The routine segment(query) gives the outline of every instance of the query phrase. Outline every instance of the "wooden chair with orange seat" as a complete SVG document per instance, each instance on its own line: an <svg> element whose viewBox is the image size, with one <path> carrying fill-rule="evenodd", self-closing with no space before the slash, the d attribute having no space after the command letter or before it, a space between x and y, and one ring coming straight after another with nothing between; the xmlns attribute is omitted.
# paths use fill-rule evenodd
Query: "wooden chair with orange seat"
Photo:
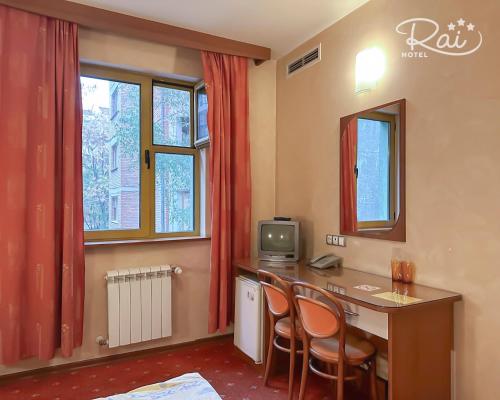
<svg viewBox="0 0 500 400"><path fill-rule="evenodd" d="M376 349L373 344L366 340L350 334L346 332L346 322L343 304L329 292L316 286L302 282L295 282L290 285L293 302L299 316L303 331L303 364L299 400L303 400L305 395L308 371L309 370L322 377L336 382L337 392L336 400L344 400L344 382L359 379L357 375L346 375L346 366L358 367L364 364L368 367L370 379L370 394L372 400L377 400L376 379ZM320 360L327 365L327 372L322 371L313 363L314 359ZM308 293L311 297L306 297L300 293ZM337 370L337 374L333 374L334 366Z"/></svg>
<svg viewBox="0 0 500 400"><path fill-rule="evenodd" d="M296 318L295 309L293 305L292 294L289 284L278 276L270 272L262 270L258 270L257 275L262 286L266 297L270 324L270 333L264 380L264 384L267 385L274 352L274 348L290 354L288 399L293 399L293 393L295 359L297 354L302 354L302 350L297 350L297 342L301 342L301 336L302 334L300 324ZM285 347L278 342L280 338L287 339L290 343L290 347Z"/></svg>

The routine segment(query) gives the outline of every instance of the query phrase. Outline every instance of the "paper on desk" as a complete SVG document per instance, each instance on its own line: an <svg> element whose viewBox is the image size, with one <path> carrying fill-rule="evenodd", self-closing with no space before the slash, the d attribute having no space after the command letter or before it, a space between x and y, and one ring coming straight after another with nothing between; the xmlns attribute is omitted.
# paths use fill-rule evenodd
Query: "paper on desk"
<svg viewBox="0 0 500 400"><path fill-rule="evenodd" d="M362 285L354 286L354 288L359 290L366 291L370 292L371 291L379 290L381 288L379 287L366 284L364 284Z"/></svg>
<svg viewBox="0 0 500 400"><path fill-rule="evenodd" d="M423 300L421 299L412 297L394 292L384 292L382 293L376 294L372 295L372 296L380 298L386 300L394 302L399 304L406 305L412 304Z"/></svg>

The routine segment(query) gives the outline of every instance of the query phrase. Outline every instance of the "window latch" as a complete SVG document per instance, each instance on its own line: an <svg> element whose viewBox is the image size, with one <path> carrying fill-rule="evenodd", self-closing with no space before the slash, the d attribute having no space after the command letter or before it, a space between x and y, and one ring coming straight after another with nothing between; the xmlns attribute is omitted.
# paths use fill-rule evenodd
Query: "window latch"
<svg viewBox="0 0 500 400"><path fill-rule="evenodd" d="M145 162L148 170L149 168L150 170L150 152L147 148L145 151Z"/></svg>
<svg viewBox="0 0 500 400"><path fill-rule="evenodd" d="M354 167L354 173L357 180L359 172L357 165Z"/></svg>

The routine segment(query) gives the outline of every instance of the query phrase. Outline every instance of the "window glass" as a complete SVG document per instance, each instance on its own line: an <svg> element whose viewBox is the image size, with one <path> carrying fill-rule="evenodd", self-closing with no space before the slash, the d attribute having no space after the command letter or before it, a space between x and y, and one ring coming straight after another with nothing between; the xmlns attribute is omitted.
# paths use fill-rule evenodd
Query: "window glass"
<svg viewBox="0 0 500 400"><path fill-rule="evenodd" d="M111 199L111 223L112 223L116 224L118 220L118 196L112 196Z"/></svg>
<svg viewBox="0 0 500 400"><path fill-rule="evenodd" d="M85 231L121 230L139 229L140 223L140 85L87 77L81 77L83 116L82 146L84 226Z"/></svg>
<svg viewBox="0 0 500 400"><path fill-rule="evenodd" d="M180 89L155 85L153 89L153 144L158 145L163 145L187 147L191 147L191 95L189 91Z"/></svg>
<svg viewBox="0 0 500 400"><path fill-rule="evenodd" d="M111 146L111 170L114 170L118 168L118 145L119 144L115 143Z"/></svg>
<svg viewBox="0 0 500 400"><path fill-rule="evenodd" d="M357 170L357 207L358 221L362 222L371 221L385 221L390 220L390 132L391 126L390 122L362 118L358 118Z"/></svg>
<svg viewBox="0 0 500 400"><path fill-rule="evenodd" d="M111 95L111 119L112 119L117 115L119 107L118 106L118 99L119 91L116 89L118 89L118 85L114 85L114 87L113 91Z"/></svg>
<svg viewBox="0 0 500 400"><path fill-rule="evenodd" d="M194 230L194 159L193 155L159 153L155 153L155 233L186 232Z"/></svg>
<svg viewBox="0 0 500 400"><path fill-rule="evenodd" d="M196 93L197 99L197 140L207 139L209 136L207 117L208 111L208 99L205 87L199 88Z"/></svg>

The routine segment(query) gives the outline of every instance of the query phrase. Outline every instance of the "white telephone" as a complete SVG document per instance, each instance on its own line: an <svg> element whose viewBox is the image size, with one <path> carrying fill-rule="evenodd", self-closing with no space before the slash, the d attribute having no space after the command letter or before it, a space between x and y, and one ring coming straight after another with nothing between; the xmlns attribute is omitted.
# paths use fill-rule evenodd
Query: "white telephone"
<svg viewBox="0 0 500 400"><path fill-rule="evenodd" d="M334 267L340 267L341 265L342 258L334 255L335 254L326 254L314 258L310 260L309 265L312 267L320 269L324 269Z"/></svg>

